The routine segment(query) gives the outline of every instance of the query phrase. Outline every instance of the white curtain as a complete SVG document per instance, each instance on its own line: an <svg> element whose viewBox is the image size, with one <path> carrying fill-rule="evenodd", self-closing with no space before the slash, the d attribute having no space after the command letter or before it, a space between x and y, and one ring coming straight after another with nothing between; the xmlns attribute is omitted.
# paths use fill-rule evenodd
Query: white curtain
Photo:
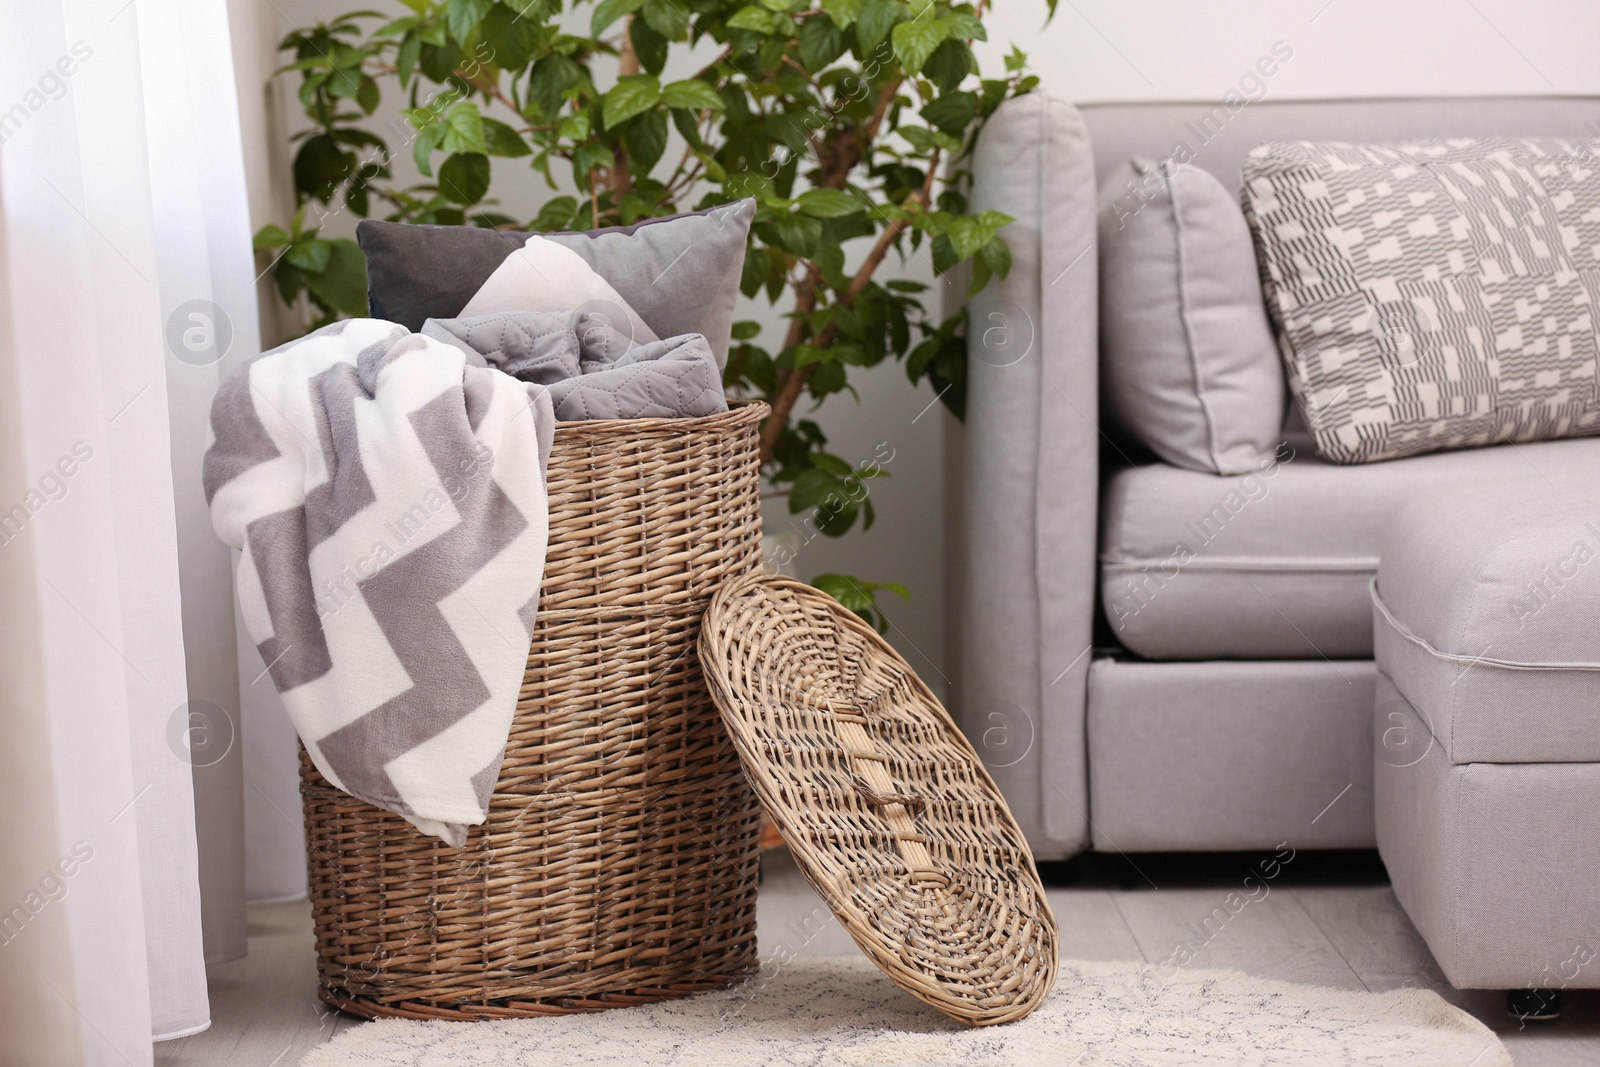
<svg viewBox="0 0 1600 1067"><path fill-rule="evenodd" d="M236 620L241 727L248 741L242 759L245 899L254 904L303 898L307 891L307 862L299 792L298 737L241 618ZM254 226L288 220L297 208L290 170L294 147L288 136L288 111L299 109L292 96L297 79L273 75L285 58L277 46L289 26L306 24L321 16L306 6L314 0L228 0L243 146ZM304 330L305 324L279 302L270 272L257 285L265 344L274 343ZM202 832L202 872L226 864L230 874L239 858L223 849L232 838Z"/></svg>
<svg viewBox="0 0 1600 1067"><path fill-rule="evenodd" d="M0 712L6 727L0 765L0 1064L151 1064L153 1039L181 1036L208 1025L193 788L194 777L239 765L237 662L227 555L210 532L197 478L209 400L220 374L254 354L258 341L254 278L225 6L214 0L33 0L0 4L0 599ZM242 926L223 922L214 956L242 948Z"/></svg>

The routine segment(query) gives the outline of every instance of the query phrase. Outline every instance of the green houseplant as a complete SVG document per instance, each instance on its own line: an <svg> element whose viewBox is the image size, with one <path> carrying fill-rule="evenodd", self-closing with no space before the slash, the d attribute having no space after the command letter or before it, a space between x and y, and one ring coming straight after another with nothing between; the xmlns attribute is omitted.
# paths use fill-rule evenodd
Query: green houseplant
<svg viewBox="0 0 1600 1067"><path fill-rule="evenodd" d="M882 277L889 254L929 253L938 274L969 261L974 289L1011 265L1000 212L967 213L960 165L983 119L1005 100L1035 87L1015 48L1001 77L980 78L971 43L985 39L984 5L925 0L403 0L410 13L395 19L359 10L285 37L310 127L297 136L294 179L299 209L288 229L270 224L256 235L284 300L308 309L316 324L366 312L364 262L353 241L323 236L328 214L341 212L406 221L552 230L612 225L752 196L758 203L742 279L743 293L787 304L788 326L775 346L762 345L757 322L737 322L725 379L730 393L767 400L773 410L760 435L766 477L794 514L813 509L818 530L834 537L874 521L865 481L884 472L875 464L854 465L833 454L819 425L800 409L850 388L849 370L899 359L913 383L926 378L958 417L964 405L965 357L962 315L942 319L920 299L924 284ZM533 167L554 192L530 220L489 199L495 157ZM825 574L817 584L879 624L875 592L905 588ZM406 95L405 123L382 131L373 119L386 88ZM391 167L395 150L409 150L426 182L402 188Z"/></svg>

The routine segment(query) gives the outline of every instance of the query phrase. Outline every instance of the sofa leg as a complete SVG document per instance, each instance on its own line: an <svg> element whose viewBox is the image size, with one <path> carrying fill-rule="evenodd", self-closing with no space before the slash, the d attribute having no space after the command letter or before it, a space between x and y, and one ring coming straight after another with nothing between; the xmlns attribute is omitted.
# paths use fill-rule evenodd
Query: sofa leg
<svg viewBox="0 0 1600 1067"><path fill-rule="evenodd" d="M1561 1010L1561 994L1559 990L1538 987L1508 991L1506 1003L1508 1014L1521 1021L1549 1021L1559 1017Z"/></svg>

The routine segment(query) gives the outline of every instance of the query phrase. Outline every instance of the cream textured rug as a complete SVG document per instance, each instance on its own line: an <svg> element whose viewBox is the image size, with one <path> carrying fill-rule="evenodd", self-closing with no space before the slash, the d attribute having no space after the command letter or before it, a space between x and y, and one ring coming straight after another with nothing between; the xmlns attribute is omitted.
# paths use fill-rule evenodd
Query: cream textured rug
<svg viewBox="0 0 1600 1067"><path fill-rule="evenodd" d="M1053 995L1031 1017L1013 1024L969 1030L902 993L862 958L801 958L785 965L768 964L762 974L731 990L650 1006L594 1014L484 1023L383 1021L355 1026L301 1059L301 1067L561 1067L572 1065L727 1067L839 1065L908 1065L940 1067L975 1064L1066 1067L1156 1067L1197 1064L1261 1067L1281 1065L1511 1067L1510 1054L1488 1028L1430 991L1408 989L1379 994L1295 985L1224 971L1180 971L1164 979L1153 969L1137 963L1064 961Z"/></svg>

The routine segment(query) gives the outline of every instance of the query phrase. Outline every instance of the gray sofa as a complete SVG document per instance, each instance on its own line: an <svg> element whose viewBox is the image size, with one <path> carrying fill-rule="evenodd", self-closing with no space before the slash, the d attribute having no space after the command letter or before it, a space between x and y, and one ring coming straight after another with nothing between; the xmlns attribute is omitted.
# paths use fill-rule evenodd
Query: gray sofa
<svg viewBox="0 0 1600 1067"><path fill-rule="evenodd" d="M1386 525L1403 504L1424 489L1540 479L1560 489L1600 477L1600 438L1469 449L1357 466L1322 462L1290 418L1283 461L1259 475L1225 477L1168 467L1101 431L1095 232L1098 184L1131 156L1165 157L1184 141L1202 166L1234 189L1245 152L1261 141L1287 139L1373 141L1456 135L1600 137L1600 97L1256 102L1237 110L1194 103L1071 105L1038 93L1006 104L982 131L974 164L973 207L1006 211L1014 269L973 299L967 419L948 439L950 706L992 770L1041 860L1064 859L1080 851L1374 847L1373 624L1369 591ZM1201 547L1181 568L1169 561L1179 539Z"/></svg>

